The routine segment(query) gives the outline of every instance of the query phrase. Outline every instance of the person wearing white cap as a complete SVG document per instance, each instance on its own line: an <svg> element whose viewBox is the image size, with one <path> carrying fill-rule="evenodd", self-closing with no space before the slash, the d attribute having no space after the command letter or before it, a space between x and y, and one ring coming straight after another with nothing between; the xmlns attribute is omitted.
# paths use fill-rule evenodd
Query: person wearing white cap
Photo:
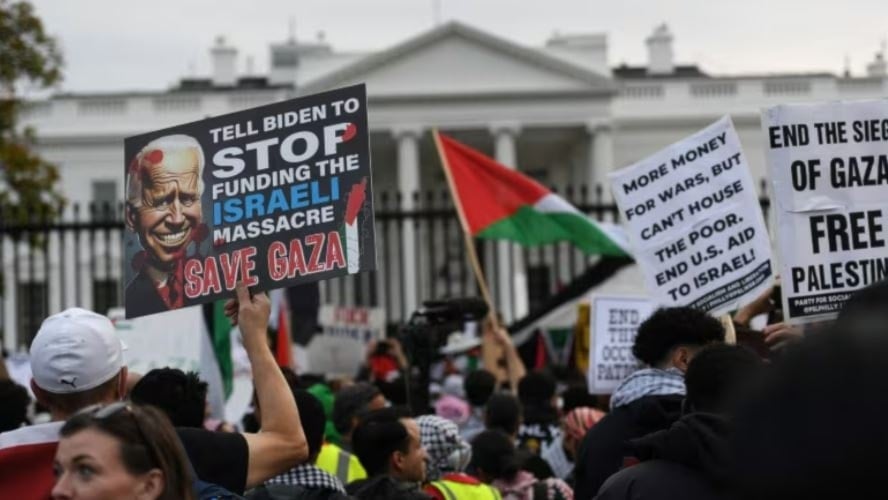
<svg viewBox="0 0 888 500"><path fill-rule="evenodd" d="M85 309L73 308L49 317L44 321L31 346L32 388L39 402L50 408L53 422L0 433L0 499L43 500L49 497L54 483L53 462L63 421L83 409L98 404L107 404L120 400L124 396L127 373L122 354L123 347L110 320ZM218 485L238 494L306 460L308 456L308 446L292 394L269 349L266 338L270 301L265 293L250 294L243 283L236 286L237 298L226 304L226 312L240 328L251 364L256 394L264 409L260 434L219 433L198 429L176 428L177 434L199 479Z"/></svg>
<svg viewBox="0 0 888 500"><path fill-rule="evenodd" d="M30 385L38 401L49 409L53 422L26 427L0 434L0 491L4 491L4 498L47 498L54 482L52 467L59 431L63 421L81 409L92 405L112 403L123 397L127 370L123 363L122 345L109 318L84 309L72 308L45 319L31 345L30 358L33 377Z"/></svg>
<svg viewBox="0 0 888 500"><path fill-rule="evenodd" d="M109 403L120 399L124 393L127 370L123 363L123 345L117 336L113 325L107 317L81 308L72 308L48 318L44 321L31 346L31 363L33 377L31 387L38 400L49 409L54 420L63 420L87 404Z"/></svg>

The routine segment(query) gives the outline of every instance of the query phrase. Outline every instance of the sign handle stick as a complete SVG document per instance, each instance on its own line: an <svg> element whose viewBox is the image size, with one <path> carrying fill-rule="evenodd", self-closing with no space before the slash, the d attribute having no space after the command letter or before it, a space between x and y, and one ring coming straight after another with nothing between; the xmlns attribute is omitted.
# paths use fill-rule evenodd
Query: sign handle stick
<svg viewBox="0 0 888 500"><path fill-rule="evenodd" d="M725 330L725 343L730 345L734 345L737 343L736 332L731 314L725 314L719 317L719 318Z"/></svg>
<svg viewBox="0 0 888 500"><path fill-rule="evenodd" d="M476 250L469 231L462 205L456 191L449 164L443 150L437 128L434 128L432 132L442 167L446 177L453 201L457 211L463 231L464 241L471 265L483 298L487 304L489 309L489 314L495 324L498 325L496 310L490 295L486 280L480 265Z"/></svg>

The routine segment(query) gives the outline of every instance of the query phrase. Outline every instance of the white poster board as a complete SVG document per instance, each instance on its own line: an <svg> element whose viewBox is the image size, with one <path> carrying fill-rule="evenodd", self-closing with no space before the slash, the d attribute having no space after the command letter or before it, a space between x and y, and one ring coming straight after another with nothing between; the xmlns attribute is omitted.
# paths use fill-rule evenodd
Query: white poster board
<svg viewBox="0 0 888 500"><path fill-rule="evenodd" d="M354 375L361 364L365 361L367 345L371 340L384 338L386 324L384 308L352 307L340 307L329 305L322 305L319 311L319 322L324 332L313 337L307 348L308 365L306 371L331 375Z"/></svg>
<svg viewBox="0 0 888 500"><path fill-rule="evenodd" d="M34 395L29 383L33 377L30 364L30 359L28 353L24 352L12 353L9 357L5 359L6 368L8 372L10 379L19 385L26 388L32 399Z"/></svg>
<svg viewBox="0 0 888 500"><path fill-rule="evenodd" d="M835 318L847 298L856 290L888 277L888 104L887 100L776 106L763 111L762 122L769 173L774 191L784 315L792 324Z"/></svg>
<svg viewBox="0 0 888 500"><path fill-rule="evenodd" d="M636 296L611 296L593 295L591 299L589 368L587 376L590 394L611 394L626 377L642 366L633 355L632 348L639 325L657 308L656 303L646 297Z"/></svg>
<svg viewBox="0 0 888 500"><path fill-rule="evenodd" d="M771 249L758 198L738 136L729 117L724 117L701 131L660 151L641 161L609 175L613 192L632 243L635 258L643 270L646 286L654 300L664 306L690 306L719 316L751 300L772 283Z"/></svg>
<svg viewBox="0 0 888 500"><path fill-rule="evenodd" d="M126 347L124 351L124 359L129 371L144 374L155 368L169 367L201 373L205 377L201 370L201 342L206 335L203 316L201 307L188 307L154 315L132 319L124 319L124 312L122 308L109 310L109 317L114 323L116 331Z"/></svg>

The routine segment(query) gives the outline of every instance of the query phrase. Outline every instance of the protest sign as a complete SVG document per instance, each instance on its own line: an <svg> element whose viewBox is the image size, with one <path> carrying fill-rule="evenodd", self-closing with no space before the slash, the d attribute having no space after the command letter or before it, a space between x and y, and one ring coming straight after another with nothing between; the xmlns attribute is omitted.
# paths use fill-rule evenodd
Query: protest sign
<svg viewBox="0 0 888 500"><path fill-rule="evenodd" d="M589 351L588 385L590 394L611 394L626 377L642 365L632 354L632 348L639 325L657 308L653 301L644 297L620 296L593 296L591 300L591 316L590 325L592 336Z"/></svg>
<svg viewBox="0 0 888 500"><path fill-rule="evenodd" d="M126 176L125 305L128 318L204 303L231 296L237 281L266 290L369 270L375 268L375 244L365 86L358 85L208 119L125 139Z"/></svg>
<svg viewBox="0 0 888 500"><path fill-rule="evenodd" d="M717 315L730 311L759 294L770 284L772 273L770 244L753 182L737 135L730 118L725 117L701 131L660 151L650 157L610 175L612 189L632 242L635 257L644 272L647 289L659 304L671 306L690 306Z"/></svg>
<svg viewBox="0 0 888 500"><path fill-rule="evenodd" d="M378 307L342 307L330 305L321 305L319 312L318 319L324 335L347 338L358 341L365 345L369 340L382 338L385 333L386 321L384 308Z"/></svg>
<svg viewBox="0 0 888 500"><path fill-rule="evenodd" d="M367 344L372 340L382 339L385 333L386 320L384 308L352 307L339 307L328 305L322 305L319 312L319 323L322 328L322 333L313 337L307 348L308 353L306 370L316 373L343 375L354 375L361 364L365 362L367 351Z"/></svg>
<svg viewBox="0 0 888 500"><path fill-rule="evenodd" d="M26 388L33 398L33 391L30 384L33 377L31 368L29 355L25 352L12 353L4 360L0 359L0 362L5 362L6 367L10 380Z"/></svg>
<svg viewBox="0 0 888 500"><path fill-rule="evenodd" d="M201 372L202 351L201 347L202 339L199 335L182 335L182 332L202 333L205 329L201 308L196 307L176 310L168 314L150 318L124 319L125 310L117 308L109 310L109 318L113 321L117 334L127 348L123 351L125 364L131 372L144 374L153 369L168 367L188 371Z"/></svg>
<svg viewBox="0 0 888 500"><path fill-rule="evenodd" d="M763 111L762 124L767 150L767 162L775 199L784 316L793 324L834 318L852 292L888 277L888 216L888 101L868 101L776 106Z"/></svg>

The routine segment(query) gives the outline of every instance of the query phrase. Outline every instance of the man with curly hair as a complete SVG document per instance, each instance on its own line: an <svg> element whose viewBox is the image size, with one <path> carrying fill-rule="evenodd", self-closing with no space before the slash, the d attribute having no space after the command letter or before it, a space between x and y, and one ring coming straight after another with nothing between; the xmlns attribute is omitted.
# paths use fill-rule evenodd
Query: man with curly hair
<svg viewBox="0 0 888 500"><path fill-rule="evenodd" d="M137 404L155 406L166 414L175 427L203 428L208 387L208 383L201 380L196 372L185 372L179 369L168 367L152 369L141 378L135 385L130 394L131 401Z"/></svg>
<svg viewBox="0 0 888 500"><path fill-rule="evenodd" d="M589 431L581 443L575 468L576 482L575 492L577 498L593 498L607 478L623 466L624 442L670 427L680 416L685 392L684 375L692 358L706 345L723 341L725 332L720 322L704 312L686 307L660 308L640 325L633 347L633 355L646 366L627 377L614 392L611 398L611 412Z"/></svg>

